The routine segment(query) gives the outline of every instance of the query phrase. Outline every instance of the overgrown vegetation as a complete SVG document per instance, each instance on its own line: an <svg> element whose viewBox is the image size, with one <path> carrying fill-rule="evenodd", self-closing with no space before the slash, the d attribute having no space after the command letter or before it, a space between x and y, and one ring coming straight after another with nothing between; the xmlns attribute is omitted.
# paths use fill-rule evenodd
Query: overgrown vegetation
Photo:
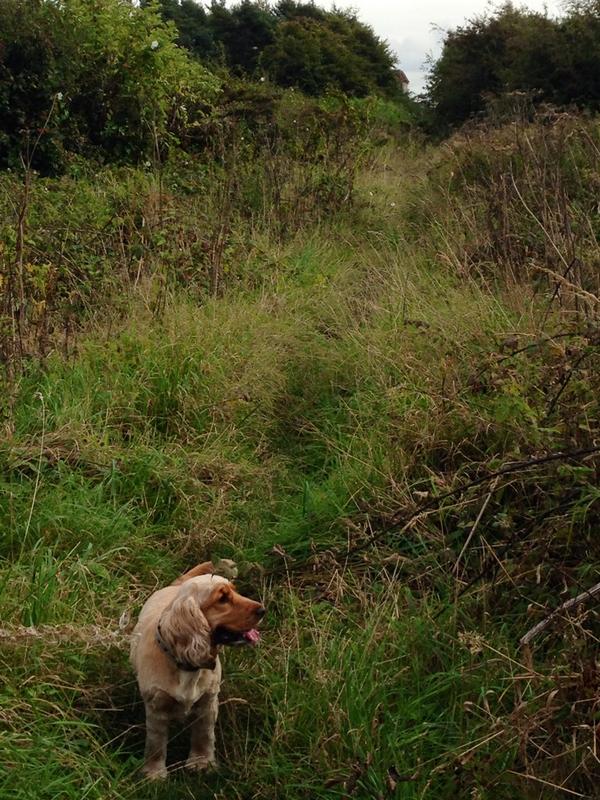
<svg viewBox="0 0 600 800"><path fill-rule="evenodd" d="M106 160L132 160L158 153L171 143L180 141L206 114L215 100L220 82L215 76L176 47L174 30L162 22L155 5L142 9L121 0L63 0L57 3L44 0L6 0L0 11L0 166L17 168L24 164L48 172L62 171L74 153Z"/></svg>
<svg viewBox="0 0 600 800"><path fill-rule="evenodd" d="M507 3L446 33L441 56L431 67L427 92L433 111L432 125L445 134L474 115L482 115L490 101L507 92L519 93L522 104L532 107L543 102L562 107L572 106L597 112L600 107L600 5L597 0L575 0L566 4L562 17L555 18Z"/></svg>
<svg viewBox="0 0 600 800"><path fill-rule="evenodd" d="M0 231L2 397L0 461L1 591L0 794L17 798L290 798L495 798L595 797L598 780L598 620L594 589L600 581L599 494L600 430L598 189L600 134L597 120L549 111L465 129L440 147L416 143L404 107L380 98L323 97L316 99L222 75L218 100L198 113L185 135L165 127L147 155L117 159L111 144L68 150L43 176L33 170L33 151L1 176L3 222ZM259 650L227 652L218 745L220 770L198 778L180 769L186 738L173 729L172 775L163 787L142 782L143 713L127 657L127 634L144 598L192 564L214 555L237 560L241 590L263 598L269 610Z"/></svg>
<svg viewBox="0 0 600 800"><path fill-rule="evenodd" d="M0 335L0 353L9 372L24 359L60 347L66 355L73 344L72 333L87 319L111 306L125 310L118 296L123 290L151 283L151 307L161 310L171 289L184 286L197 298L207 291L218 296L225 285L250 288L263 282L261 238L271 236L284 241L304 227L318 224L333 212L353 207L356 175L372 152L371 137L386 138L403 119L402 111L380 100L354 101L342 98L315 102L294 94L272 96L239 83L221 99L221 113L207 120L202 131L203 152L177 150L166 160L140 166L99 166L79 159L59 178L43 178L29 168L0 176L0 255L4 320Z"/></svg>
<svg viewBox="0 0 600 800"><path fill-rule="evenodd" d="M389 48L351 14L339 12L319 12L313 7L284 2L274 10L247 1L230 10L215 3L208 16L200 5L151 2L133 6L128 0L60 0L7 0L0 9L0 167L20 168L25 164L49 175L68 171L77 155L102 163L162 162L171 148L182 148L187 152L205 152L208 128L231 113L230 97L238 91L241 75L247 102L236 109L239 116L260 114L265 122L287 95L282 89L298 87L308 94L325 98L375 98L396 106L405 119L411 116L410 103L398 89ZM189 52L176 43L186 44L172 18L196 41L199 36L189 18L195 14L206 19L218 53L223 47L227 57L203 57L192 45ZM270 38L254 32L261 22L274 32ZM311 112L299 106L301 114Z"/></svg>

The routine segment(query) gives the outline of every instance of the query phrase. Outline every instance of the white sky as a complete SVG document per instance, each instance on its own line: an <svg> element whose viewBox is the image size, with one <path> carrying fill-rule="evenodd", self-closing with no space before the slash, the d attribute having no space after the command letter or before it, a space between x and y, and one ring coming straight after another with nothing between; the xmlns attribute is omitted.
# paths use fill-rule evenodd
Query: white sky
<svg viewBox="0 0 600 800"><path fill-rule="evenodd" d="M456 27L468 19L481 14L493 7L484 0L412 0L408 2L392 2L384 0L336 0L335 5L339 8L351 8L357 11L359 18L370 25L381 38L386 39L397 54L400 67L404 70L410 81L410 90L416 94L423 90L426 58L429 54L436 58L440 52L441 34L434 27L445 29ZM537 11L547 10L549 16L558 16L562 3L558 0L526 0L522 5ZM334 3L321 0L317 0L316 4L329 9Z"/></svg>

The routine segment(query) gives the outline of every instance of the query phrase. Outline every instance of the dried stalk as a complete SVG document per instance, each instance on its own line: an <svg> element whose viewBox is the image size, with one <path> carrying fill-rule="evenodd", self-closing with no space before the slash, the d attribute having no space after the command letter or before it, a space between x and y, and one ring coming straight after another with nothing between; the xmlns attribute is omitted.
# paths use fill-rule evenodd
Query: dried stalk
<svg viewBox="0 0 600 800"><path fill-rule="evenodd" d="M600 594L600 581L590 589L563 603L544 619L538 623L525 634L520 640L521 647L529 647L531 641L535 638L551 624L555 619L571 609L589 600L593 599Z"/></svg>

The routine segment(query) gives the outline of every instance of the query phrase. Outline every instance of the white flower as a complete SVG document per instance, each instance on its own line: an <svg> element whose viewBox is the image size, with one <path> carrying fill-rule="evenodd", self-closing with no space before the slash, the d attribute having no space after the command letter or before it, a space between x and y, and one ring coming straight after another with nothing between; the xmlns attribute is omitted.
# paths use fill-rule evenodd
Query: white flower
<svg viewBox="0 0 600 800"><path fill-rule="evenodd" d="M395 202L391 202L390 205L390 207L394 208L396 207L396 203Z"/></svg>
<svg viewBox="0 0 600 800"><path fill-rule="evenodd" d="M58 92L56 96L56 98L59 102L60 101L63 99L63 94L62 92Z"/></svg>
<svg viewBox="0 0 600 800"><path fill-rule="evenodd" d="M156 50L159 46L159 42L157 40L153 40L150 46L152 50Z"/></svg>
<svg viewBox="0 0 600 800"><path fill-rule="evenodd" d="M146 160L145 165L147 168L151 167L151 162Z"/></svg>
<svg viewBox="0 0 600 800"><path fill-rule="evenodd" d="M264 76L260 78L260 82L265 82L265 78Z"/></svg>

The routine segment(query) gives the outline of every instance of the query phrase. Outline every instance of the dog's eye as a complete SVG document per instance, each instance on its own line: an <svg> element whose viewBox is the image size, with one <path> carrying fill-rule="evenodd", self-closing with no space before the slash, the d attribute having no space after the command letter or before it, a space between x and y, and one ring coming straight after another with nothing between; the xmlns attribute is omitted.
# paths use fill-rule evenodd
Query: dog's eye
<svg viewBox="0 0 600 800"><path fill-rule="evenodd" d="M221 603L225 603L229 602L229 595L226 593L224 593L220 595L218 602Z"/></svg>

